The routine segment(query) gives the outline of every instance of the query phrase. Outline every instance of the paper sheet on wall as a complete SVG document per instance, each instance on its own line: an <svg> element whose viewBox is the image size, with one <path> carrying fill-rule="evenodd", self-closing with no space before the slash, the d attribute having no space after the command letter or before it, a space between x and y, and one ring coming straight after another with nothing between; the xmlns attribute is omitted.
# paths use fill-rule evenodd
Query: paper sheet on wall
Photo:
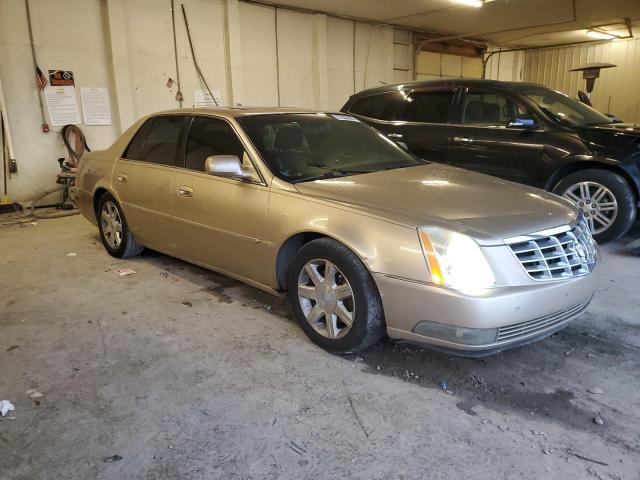
<svg viewBox="0 0 640 480"><path fill-rule="evenodd" d="M83 116L85 125L112 125L112 120L109 96L107 89L100 87L81 87L80 92Z"/></svg>
<svg viewBox="0 0 640 480"><path fill-rule="evenodd" d="M44 88L44 93L50 120L51 126L62 126L68 124L80 124L81 120L75 93L75 87L71 86L48 86Z"/></svg>
<svg viewBox="0 0 640 480"><path fill-rule="evenodd" d="M194 108L205 107L216 107L216 104L213 100L214 97L218 105L222 104L221 94L219 89L214 88L210 91L213 94L213 99L209 92L203 89L198 89L194 90L193 94L194 102Z"/></svg>

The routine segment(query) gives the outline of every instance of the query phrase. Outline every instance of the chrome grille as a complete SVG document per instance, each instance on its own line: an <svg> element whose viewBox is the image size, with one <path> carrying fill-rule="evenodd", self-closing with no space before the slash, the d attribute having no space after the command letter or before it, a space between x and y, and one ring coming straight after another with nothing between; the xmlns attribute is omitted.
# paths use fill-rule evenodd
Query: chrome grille
<svg viewBox="0 0 640 480"><path fill-rule="evenodd" d="M567 226L506 240L507 243L530 277L539 281L565 279L585 275L592 271L596 262L596 247L586 222L582 219L579 224L573 227Z"/></svg>
<svg viewBox="0 0 640 480"><path fill-rule="evenodd" d="M556 326L573 318L585 310L590 300L581 304L572 307L563 311L559 312L532 320L501 327L498 330L497 342L512 340L522 337Z"/></svg>

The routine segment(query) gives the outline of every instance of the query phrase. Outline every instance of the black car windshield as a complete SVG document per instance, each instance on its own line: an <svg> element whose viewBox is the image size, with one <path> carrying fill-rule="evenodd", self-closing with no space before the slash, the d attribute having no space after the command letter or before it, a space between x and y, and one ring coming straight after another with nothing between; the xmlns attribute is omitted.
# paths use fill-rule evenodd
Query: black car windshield
<svg viewBox="0 0 640 480"><path fill-rule="evenodd" d="M555 120L569 126L582 126L606 124L613 123L612 119L590 107L561 93L548 89L540 87L530 87L521 89L522 93L538 105L541 109Z"/></svg>
<svg viewBox="0 0 640 480"><path fill-rule="evenodd" d="M420 165L427 162L414 156L400 147L380 133L351 116L342 114L308 113L283 114L279 113L244 116L237 119L273 173L278 177L292 183L372 172L389 169Z"/></svg>

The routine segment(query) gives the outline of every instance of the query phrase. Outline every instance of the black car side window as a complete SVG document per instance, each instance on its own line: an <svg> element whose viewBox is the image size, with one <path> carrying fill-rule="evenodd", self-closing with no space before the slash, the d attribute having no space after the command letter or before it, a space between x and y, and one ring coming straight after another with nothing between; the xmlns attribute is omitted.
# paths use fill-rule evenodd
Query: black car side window
<svg viewBox="0 0 640 480"><path fill-rule="evenodd" d="M408 97L405 103L404 109L400 119L406 121L428 123L447 123L450 109L455 93L454 91L432 91L428 92L412 92Z"/></svg>
<svg viewBox="0 0 640 480"><path fill-rule="evenodd" d="M349 108L349 112L357 115L380 120L392 121L400 99L398 91L386 93L376 94L355 100L353 104Z"/></svg>
<svg viewBox="0 0 640 480"><path fill-rule="evenodd" d="M199 171L205 171L205 162L207 157L215 155L234 155L242 160L244 152L244 148L240 140L228 122L218 119L202 117L195 117L192 123L187 144L186 159L185 164L186 168Z"/></svg>
<svg viewBox="0 0 640 480"><path fill-rule="evenodd" d="M513 102L502 96L494 93L474 92L469 92L464 97L462 109L462 123L468 125L493 126L505 126L514 121L519 114L527 113Z"/></svg>
<svg viewBox="0 0 640 480"><path fill-rule="evenodd" d="M152 118L144 125L139 133L139 135L145 138L141 148L138 144L137 135L132 142L125 153L126 158L164 165L177 166L179 162L178 157L178 146L185 126L189 117L185 115L177 115L173 116L160 116Z"/></svg>
<svg viewBox="0 0 640 480"><path fill-rule="evenodd" d="M144 122L142 126L137 131L122 155L122 157L127 159L134 160L141 160L142 151L146 137L148 131L154 119L150 118Z"/></svg>

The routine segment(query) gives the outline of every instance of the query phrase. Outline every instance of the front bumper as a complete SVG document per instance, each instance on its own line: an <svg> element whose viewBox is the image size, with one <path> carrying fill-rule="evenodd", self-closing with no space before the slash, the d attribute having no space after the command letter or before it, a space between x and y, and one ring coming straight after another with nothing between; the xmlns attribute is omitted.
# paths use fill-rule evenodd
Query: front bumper
<svg viewBox="0 0 640 480"><path fill-rule="evenodd" d="M594 294L597 277L597 267L591 274L569 280L489 289L478 295L469 295L450 289L388 276L383 274L373 274L382 298L388 333L391 338L429 346L465 356L482 356L541 339L563 328L574 318L584 311ZM476 332L481 335L467 335Z"/></svg>

